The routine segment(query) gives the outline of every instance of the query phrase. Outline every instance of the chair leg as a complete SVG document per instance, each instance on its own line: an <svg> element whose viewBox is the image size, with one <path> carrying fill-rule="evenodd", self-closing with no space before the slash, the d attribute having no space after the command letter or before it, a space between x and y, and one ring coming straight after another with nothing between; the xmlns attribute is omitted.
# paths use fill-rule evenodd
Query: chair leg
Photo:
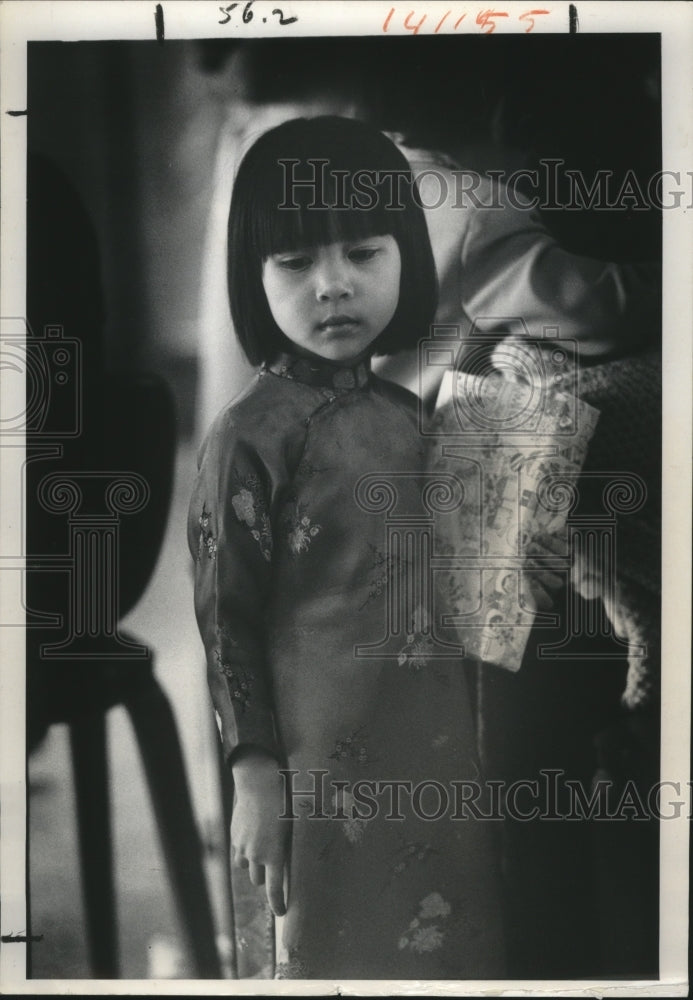
<svg viewBox="0 0 693 1000"><path fill-rule="evenodd" d="M79 841L83 890L85 904L89 958L94 978L118 978L117 935L113 871L105 716L99 712L71 721L70 737L76 797Z"/></svg>
<svg viewBox="0 0 693 1000"><path fill-rule="evenodd" d="M201 844L194 818L182 753L174 717L168 700L153 676L149 685L124 702L131 718L142 758L164 851L182 923L188 937L197 978L221 978L221 968L215 940L215 932L210 902L201 859Z"/></svg>

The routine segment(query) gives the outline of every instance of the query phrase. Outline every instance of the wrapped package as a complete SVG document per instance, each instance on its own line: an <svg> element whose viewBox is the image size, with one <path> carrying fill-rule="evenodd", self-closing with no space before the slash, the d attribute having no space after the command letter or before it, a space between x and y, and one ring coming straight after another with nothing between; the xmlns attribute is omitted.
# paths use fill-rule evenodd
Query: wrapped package
<svg viewBox="0 0 693 1000"><path fill-rule="evenodd" d="M482 373L450 372L444 380L430 431L429 470L459 481L461 501L457 508L436 516L433 566L435 602L435 633L440 640L459 645L465 656L491 662L513 671L519 668L530 630L538 616L543 624L558 624L557 615L539 610L535 582L541 571L569 580L571 565L570 538L565 526L578 500L577 480L598 420L598 410L563 389L560 370L565 360L564 352L554 351L557 371L552 371L548 352L539 352L533 369L531 347L527 346L525 371L534 376L523 379L508 376L500 365Z"/></svg>

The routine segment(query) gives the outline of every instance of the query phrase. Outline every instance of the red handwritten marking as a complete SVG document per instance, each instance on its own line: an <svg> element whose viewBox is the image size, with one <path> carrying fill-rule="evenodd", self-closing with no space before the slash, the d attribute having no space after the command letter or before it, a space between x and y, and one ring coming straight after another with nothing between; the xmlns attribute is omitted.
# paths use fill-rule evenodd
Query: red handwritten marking
<svg viewBox="0 0 693 1000"><path fill-rule="evenodd" d="M485 33L490 34L494 32L497 26L495 19L500 18L509 18L509 11L490 9L477 11L475 22ZM532 9L519 14L519 21L529 22L524 33L530 33L536 26L535 18L542 15L548 15L552 11L545 9ZM422 14L417 23L412 22L412 18L418 16L418 12L412 8L407 14L402 26L414 34L418 34L427 19L427 13ZM389 11L382 25L383 32L388 32L391 21L398 8L392 6ZM437 33L441 30L452 11L447 9L432 32ZM454 23L453 30L457 30L467 15L466 11ZM228 11L239 4L233 4L228 8L219 8L229 16ZM251 5L246 4L246 9Z"/></svg>
<svg viewBox="0 0 693 1000"><path fill-rule="evenodd" d="M426 14L423 15L417 25L413 26L409 24L409 21L414 12L412 9L408 14L404 22L404 27L412 31L416 35L419 31L422 25L426 19Z"/></svg>
<svg viewBox="0 0 693 1000"><path fill-rule="evenodd" d="M444 22L450 14L451 12L449 9L443 16L440 21L436 27L433 33L437 33L442 26Z"/></svg>
<svg viewBox="0 0 693 1000"><path fill-rule="evenodd" d="M499 17L507 17L509 16L508 12L491 10L487 10L485 11L479 11L476 18L476 22L480 27L484 28L488 27L487 34L493 33L496 27L496 25L492 18Z"/></svg>
<svg viewBox="0 0 693 1000"><path fill-rule="evenodd" d="M551 11L540 9L542 10L534 10L528 11L524 13L519 16L519 20L531 19L531 25L527 28L525 33L531 32L535 25L534 16L537 15L542 15L549 14Z"/></svg>

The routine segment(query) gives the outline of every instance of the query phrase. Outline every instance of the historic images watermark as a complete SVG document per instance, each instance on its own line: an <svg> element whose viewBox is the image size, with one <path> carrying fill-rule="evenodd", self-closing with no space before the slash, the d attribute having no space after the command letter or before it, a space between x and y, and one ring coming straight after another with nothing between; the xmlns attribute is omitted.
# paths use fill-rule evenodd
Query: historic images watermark
<svg viewBox="0 0 693 1000"><path fill-rule="evenodd" d="M507 782L503 780L453 780L446 782L431 778L415 782L407 779L359 779L352 781L329 778L330 770L317 768L305 770L285 769L280 771L284 785L284 810L280 819L352 822L367 823L377 818L400 822L410 818L427 821L572 821L640 821L678 819L685 813L690 820L692 782L661 780L644 790L633 780L618 782L604 778L594 780L590 788L559 769L540 769L538 778Z"/></svg>
<svg viewBox="0 0 693 1000"><path fill-rule="evenodd" d="M321 158L307 159L310 172L297 171L300 159L279 159L283 172L284 199L279 207L287 210L300 208L295 196L300 192L302 201L312 194L308 208L324 210L373 210L384 197L386 210L404 210L403 192L407 190L415 202L425 210L480 208L499 211L507 209L522 211L543 210L582 211L586 210L615 211L679 210L693 208L693 171L658 170L644 181L631 169L621 173L604 167L588 176L584 171L568 167L565 160L558 158L540 159L538 167L512 170L491 170L481 174L472 170L452 167L445 170L431 167L417 173L416 178L407 170L380 171L365 169L352 172L330 169L330 160Z"/></svg>

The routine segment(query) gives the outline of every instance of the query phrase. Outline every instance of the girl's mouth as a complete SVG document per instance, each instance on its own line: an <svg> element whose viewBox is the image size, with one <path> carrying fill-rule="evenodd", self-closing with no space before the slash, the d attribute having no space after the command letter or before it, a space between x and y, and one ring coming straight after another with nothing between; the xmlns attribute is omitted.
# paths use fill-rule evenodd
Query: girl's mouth
<svg viewBox="0 0 693 1000"><path fill-rule="evenodd" d="M330 330L356 326L360 323L355 317L343 314L329 316L318 324L318 329L322 331L326 331Z"/></svg>

